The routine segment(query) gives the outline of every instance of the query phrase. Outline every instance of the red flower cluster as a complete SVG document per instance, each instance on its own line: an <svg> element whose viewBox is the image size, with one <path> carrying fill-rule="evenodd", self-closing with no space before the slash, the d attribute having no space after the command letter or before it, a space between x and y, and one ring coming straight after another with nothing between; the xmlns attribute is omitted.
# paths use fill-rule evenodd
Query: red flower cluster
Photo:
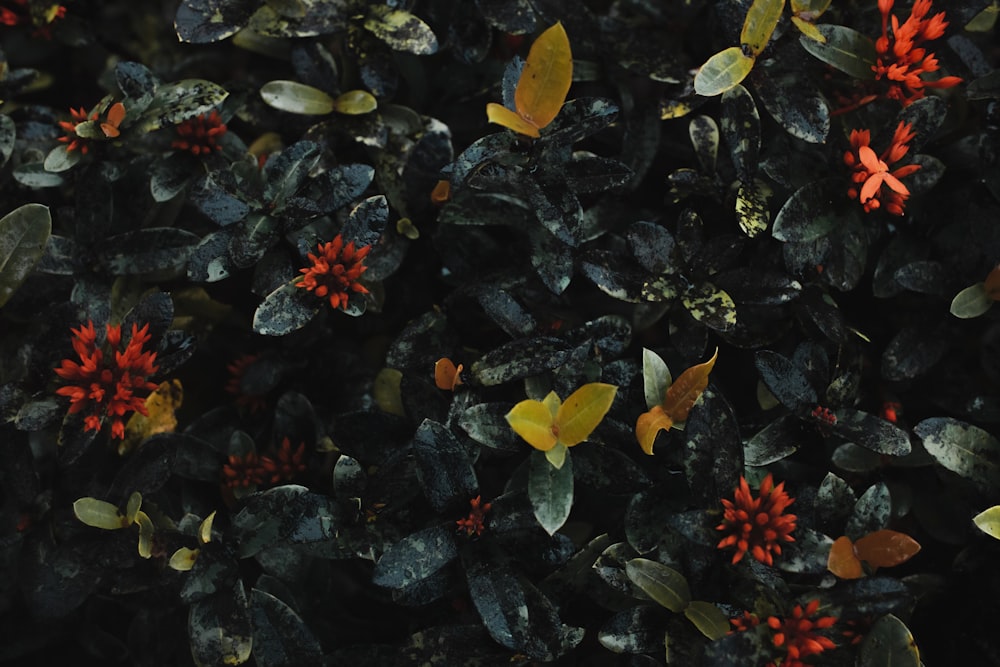
<svg viewBox="0 0 1000 667"><path fill-rule="evenodd" d="M749 552L756 560L769 566L773 565L772 554L779 555L781 551L781 542L791 542L795 539L789 534L796 529L796 515L784 514L785 509L795 501L784 490L784 482L774 486L772 477L769 473L761 484L759 497L755 499L752 495L747 481L741 476L740 483L734 494L734 502L723 498L724 516L722 523L715 528L728 534L716 546L720 549L737 548L731 563L736 564Z"/></svg>
<svg viewBox="0 0 1000 667"><path fill-rule="evenodd" d="M819 599L814 599L808 603L804 611L801 605L795 605L790 618L782 619L772 616L767 619L767 624L773 632L772 641L775 647L784 648L787 656L780 663L781 667L803 667L802 658L822 653L823 651L836 648L834 642L827 637L817 634L814 630L831 628L836 622L836 617L829 616L812 619L819 607Z"/></svg>
<svg viewBox="0 0 1000 667"><path fill-rule="evenodd" d="M259 355L253 354L244 354L234 360L226 367L230 375L225 387L226 391L236 397L236 404L241 407L246 408L253 414L261 410L266 406L265 395L253 395L244 393L242 386L242 379L247 370L251 366L259 359Z"/></svg>
<svg viewBox="0 0 1000 667"><path fill-rule="evenodd" d="M837 422L837 417L830 409L819 405L817 405L811 412L812 417L828 425L835 425Z"/></svg>
<svg viewBox="0 0 1000 667"><path fill-rule="evenodd" d="M942 11L930 18L926 18L932 6L932 0L915 0L909 18L901 24L896 16L891 14L895 0L878 0L878 6L882 16L882 35L876 42L877 62L874 68L876 80L885 80L889 82L888 98L898 100L905 106L925 96L925 88L948 88L957 85L963 79L953 76L946 76L934 81L925 81L920 74L939 70L939 64L934 55L921 46L925 42L940 38L948 24ZM890 18L892 27L891 35L888 29Z"/></svg>
<svg viewBox="0 0 1000 667"><path fill-rule="evenodd" d="M909 144L915 136L911 123L900 122L895 131L892 141L887 149L879 157L870 146L870 130L852 130L850 137L852 149L844 153L844 163L853 170L851 177L852 185L848 190L848 195L859 200L866 212L884 207L889 213L899 216L903 215L905 202L910 193L906 186L899 180L921 169L920 165L913 164L901 166L890 172L888 167L904 157L909 149Z"/></svg>
<svg viewBox="0 0 1000 667"><path fill-rule="evenodd" d="M346 309L348 303L350 292L365 294L369 291L357 281L367 268L362 262L371 250L371 245L356 249L353 241L345 245L342 237L339 233L333 240L325 244L319 244L317 254L307 254L312 266L300 270L305 276L296 286L315 292L320 299L329 296L330 307Z"/></svg>
<svg viewBox="0 0 1000 667"><path fill-rule="evenodd" d="M66 359L54 371L61 379L77 383L58 388L55 393L71 398L70 413L87 412L84 429L99 431L104 417L111 418L113 438L124 438L124 414L135 411L143 415L148 415L143 398L135 395L136 390L153 390L158 386L147 379L159 369L155 364L156 353L142 350L151 337L146 324L140 329L134 324L127 344L121 349L121 326L106 325L105 347L99 347L93 323L88 321L87 325L71 330L74 335L72 345L82 363Z"/></svg>
<svg viewBox="0 0 1000 667"><path fill-rule="evenodd" d="M70 108L70 114L73 121L59 121L59 126L66 134L58 139L61 142L68 143L67 150L69 152L76 150L80 150L81 154L86 154L89 149L85 139L77 135L75 129L78 124L89 120L94 121L98 120L98 113L93 113L89 118L85 109L82 107L78 110Z"/></svg>
<svg viewBox="0 0 1000 667"><path fill-rule="evenodd" d="M766 620L766 625L773 631L772 642L775 647L784 649L786 654L780 663L773 661L767 663L765 667L799 667L804 667L803 658L821 653L825 650L836 648L834 642L826 637L818 634L813 630L831 628L836 622L836 617L811 618L819 608L819 600L814 599L808 603L805 609L798 605L793 608L791 618L787 619L771 616ZM744 611L741 616L729 620L735 629L729 633L746 631L761 624L761 620L756 614Z"/></svg>
<svg viewBox="0 0 1000 667"><path fill-rule="evenodd" d="M36 34L47 39L51 37L49 25L56 20L64 17L67 9L61 5L51 5L43 14L33 15L28 0L0 0L0 24L10 26L25 25L30 24L37 27Z"/></svg>
<svg viewBox="0 0 1000 667"><path fill-rule="evenodd" d="M293 452L290 440L286 436L272 458L266 455L260 457L253 451L242 457L235 455L230 456L222 471L223 484L229 488L256 486L266 483L277 484L283 481L289 481L307 468L304 462L305 444L301 443Z"/></svg>
<svg viewBox="0 0 1000 667"><path fill-rule="evenodd" d="M477 535L481 535L485 529L485 517L492 507L492 503L481 503L481 495L470 500L470 512L467 517L456 521L459 531L464 530L467 536Z"/></svg>
<svg viewBox="0 0 1000 667"><path fill-rule="evenodd" d="M171 143L171 147L180 150L189 152L197 156L221 150L217 142L227 132L227 126L222 121L219 112L214 110L207 114L203 114L185 121L176 127L177 138Z"/></svg>

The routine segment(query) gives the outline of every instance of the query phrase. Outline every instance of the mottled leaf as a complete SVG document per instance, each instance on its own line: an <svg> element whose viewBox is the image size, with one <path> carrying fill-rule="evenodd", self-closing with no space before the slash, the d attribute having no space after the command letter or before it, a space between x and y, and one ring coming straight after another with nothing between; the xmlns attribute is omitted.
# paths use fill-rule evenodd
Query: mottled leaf
<svg viewBox="0 0 1000 667"><path fill-rule="evenodd" d="M573 502L573 469L571 457L567 456L560 467L553 466L542 451L531 452L529 460L528 487L528 496L535 517L544 530L550 535L554 534L565 522L569 515Z"/></svg>
<svg viewBox="0 0 1000 667"><path fill-rule="evenodd" d="M7 303L38 263L44 254L46 245L51 233L51 217L48 207L38 204L25 204L4 216L0 221L0 307Z"/></svg>

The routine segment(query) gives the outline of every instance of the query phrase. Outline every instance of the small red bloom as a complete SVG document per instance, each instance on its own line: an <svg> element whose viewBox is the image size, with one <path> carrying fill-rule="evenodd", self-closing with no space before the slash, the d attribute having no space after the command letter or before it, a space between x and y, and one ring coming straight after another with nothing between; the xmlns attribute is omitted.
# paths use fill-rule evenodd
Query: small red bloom
<svg viewBox="0 0 1000 667"><path fill-rule="evenodd" d="M103 418L110 418L112 426L112 437L122 439L124 435L124 414L134 411L147 416L144 399L134 394L138 390L154 390L157 385L147 379L159 369L155 364L156 353L142 350L151 337L146 324L140 330L134 323L128 344L121 350L121 326L106 325L105 345L98 347L97 335L92 322L71 331L74 335L73 346L82 363L65 359L54 372L64 380L77 383L58 388L55 393L71 398L69 414L86 412L85 430L100 430Z"/></svg>
<svg viewBox="0 0 1000 667"><path fill-rule="evenodd" d="M314 292L320 298L328 297L332 308L347 309L350 292L365 294L369 291L357 281L368 268L362 262L371 249L370 245L356 249L353 241L345 245L342 236L338 234L332 241L319 245L317 254L307 254L312 266L300 269L304 276L297 286Z"/></svg>
<svg viewBox="0 0 1000 667"><path fill-rule="evenodd" d="M748 611L743 611L741 615L728 621L733 625L734 630L731 630L729 634L736 632L742 632L757 626L761 623L761 619L755 614Z"/></svg>
<svg viewBox="0 0 1000 667"><path fill-rule="evenodd" d="M812 655L818 655L824 651L837 648L832 640L815 632L818 629L828 629L836 623L836 617L828 616L815 619L811 618L819 609L819 599L814 599L808 603L805 609L799 604L794 607L790 618L783 619L772 616L767 619L767 624L773 632L772 643L776 648L784 648L786 656L780 663L781 667L803 667L804 663L802 659Z"/></svg>
<svg viewBox="0 0 1000 667"><path fill-rule="evenodd" d="M232 455L228 457L228 463L224 464L222 471L223 484L229 488L256 486L263 483L266 473L260 461L256 452L249 452L244 456Z"/></svg>
<svg viewBox="0 0 1000 667"><path fill-rule="evenodd" d="M741 476L739 486L735 491L733 502L723 498L724 516L722 523L715 528L729 534L716 545L720 549L737 548L731 563L736 564L749 552L756 560L769 566L773 565L772 554L777 555L781 553L781 542L795 541L790 533L796 529L796 515L784 514L785 509L795 501L784 490L784 482L774 486L772 477L769 473L761 484L759 498L753 498L747 481Z"/></svg>
<svg viewBox="0 0 1000 667"><path fill-rule="evenodd" d="M852 185L848 190L848 195L852 198L858 199L867 212L884 207L889 213L899 216L903 215L905 202L910 193L906 186L899 180L921 169L920 165L913 164L901 166L890 172L888 167L903 158L909 150L909 144L915 136L911 123L900 122L896 129L891 143L881 156L877 156L870 146L870 130L852 130L850 137L852 149L844 153L844 163L853 170L851 177Z"/></svg>
<svg viewBox="0 0 1000 667"><path fill-rule="evenodd" d="M942 37L948 24L943 11L927 19L932 4L931 0L916 0L912 7L910 17L901 25L897 16L890 14L895 0L878 0L878 6L882 16L882 35L876 40L877 62L873 67L876 79L889 82L888 98L898 100L905 106L925 96L925 88L949 88L961 83L962 79L954 76L947 76L934 81L927 81L921 78L922 74L939 70L937 58L921 44ZM889 32L890 21L892 28Z"/></svg>
<svg viewBox="0 0 1000 667"><path fill-rule="evenodd" d="M259 355L253 354L244 354L234 360L226 367L230 375L225 387L226 391L236 397L236 405L247 408L251 413L255 413L263 409L266 405L265 396L248 394L244 393L242 385L242 379L248 368L252 366L259 359Z"/></svg>
<svg viewBox="0 0 1000 667"><path fill-rule="evenodd" d="M828 425L835 425L837 422L837 416L828 408L817 405L811 412L812 417Z"/></svg>
<svg viewBox="0 0 1000 667"><path fill-rule="evenodd" d="M33 11L29 4L28 0L0 0L0 24L9 26L26 25L32 25L36 28L34 35L47 39L51 38L50 24L66 15L66 8L61 5L51 5L43 11Z"/></svg>
<svg viewBox="0 0 1000 667"><path fill-rule="evenodd" d="M276 484L282 481L289 481L307 468L303 460L305 449L305 444L301 443L296 450L292 452L290 440L285 437L275 455L275 460L265 455L261 460L261 467L265 476L269 476L270 484Z"/></svg>
<svg viewBox="0 0 1000 667"><path fill-rule="evenodd" d="M470 500L470 512L467 517L456 521L459 531L464 530L467 536L477 535L481 535L485 529L485 521L486 515L492 508L492 503L481 503L481 495Z"/></svg>
<svg viewBox="0 0 1000 667"><path fill-rule="evenodd" d="M59 126L67 135L58 138L59 142L68 143L67 150L69 152L76 150L80 150L81 154L86 154L89 149L85 139L76 135L76 126L80 123L90 120L97 121L99 115L95 112L89 118L85 109L82 107L77 110L70 108L70 114L73 121L59 121Z"/></svg>
<svg viewBox="0 0 1000 667"><path fill-rule="evenodd" d="M202 155L221 150L217 142L227 132L227 126L222 121L219 112L214 110L207 114L203 114L185 121L176 127L177 138L171 143L171 147L180 150L189 152L196 156Z"/></svg>

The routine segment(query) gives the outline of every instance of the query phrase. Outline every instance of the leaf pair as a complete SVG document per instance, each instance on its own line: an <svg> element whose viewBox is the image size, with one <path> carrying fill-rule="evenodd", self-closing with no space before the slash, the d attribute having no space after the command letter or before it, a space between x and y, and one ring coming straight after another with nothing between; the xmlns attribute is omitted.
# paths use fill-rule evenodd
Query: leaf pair
<svg viewBox="0 0 1000 667"><path fill-rule="evenodd" d="M561 23L556 23L541 34L532 45L515 89L513 110L496 103L487 104L487 120L533 138L541 137L539 130L550 124L563 106L572 81L573 62L568 37Z"/></svg>
<svg viewBox="0 0 1000 667"><path fill-rule="evenodd" d="M587 440L593 431L600 423L610 408L617 391L617 386L603 383L589 383L576 390L563 402L554 392L550 392L542 401L527 399L518 403L505 417L515 432L536 449L544 452L551 465L558 469L562 467L568 448Z"/></svg>
<svg viewBox="0 0 1000 667"><path fill-rule="evenodd" d="M138 491L132 493L127 503L126 511L123 515L117 507L111 503L90 497L82 497L75 501L73 505L74 514L80 521L89 526L105 530L116 530L128 527L134 524L139 526L138 553L143 558L150 558L152 549L153 523L147 514L141 510L142 496Z"/></svg>
<svg viewBox="0 0 1000 667"><path fill-rule="evenodd" d="M691 409L707 387L709 376L717 359L718 349L710 360L687 369L672 383L665 363L655 353L644 349L644 376L647 392L647 404L652 402L649 397L651 393L658 398L661 392L651 388L662 378L666 377L662 391L664 397L661 404L655 404L638 418L635 429L637 439L643 452L651 456L656 438L660 430L668 430L677 424L685 421Z"/></svg>
<svg viewBox="0 0 1000 667"><path fill-rule="evenodd" d="M769 42L784 9L785 0L754 0L747 12L740 36L740 45L727 48L710 57L699 70L694 80L695 93L704 96L713 96L721 94L739 84L751 71L757 58ZM825 38L812 22L828 8L831 0L791 0L792 22L804 35L818 42L824 42Z"/></svg>
<svg viewBox="0 0 1000 667"><path fill-rule="evenodd" d="M866 575L861 561L867 563L872 572L881 567L891 567L905 562L921 550L921 545L904 533L886 529L873 532L853 542L846 536L839 537L832 545L828 559L828 569L837 576L843 579L857 579Z"/></svg>

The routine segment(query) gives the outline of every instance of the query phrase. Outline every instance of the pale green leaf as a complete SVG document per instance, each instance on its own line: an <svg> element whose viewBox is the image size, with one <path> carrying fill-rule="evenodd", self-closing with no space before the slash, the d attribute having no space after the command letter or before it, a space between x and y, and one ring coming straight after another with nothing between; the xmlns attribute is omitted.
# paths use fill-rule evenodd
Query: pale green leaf
<svg viewBox="0 0 1000 667"><path fill-rule="evenodd" d="M755 62L755 58L745 55L739 46L733 46L717 53L702 65L694 79L694 86L696 94L708 97L719 95L735 87L749 74Z"/></svg>
<svg viewBox="0 0 1000 667"><path fill-rule="evenodd" d="M691 600L689 586L684 576L675 570L658 562L643 558L634 558L626 563L626 574L631 581L652 599L662 606L674 612L681 612L687 607Z"/></svg>
<svg viewBox="0 0 1000 667"><path fill-rule="evenodd" d="M962 289L953 299L950 306L950 312L953 316L964 319L975 318L985 313L994 303L985 289L985 283L980 282Z"/></svg>
<svg viewBox="0 0 1000 667"><path fill-rule="evenodd" d="M720 608L713 604L705 601L696 600L690 602L684 610L685 616L708 638L713 641L727 635L731 628L728 617Z"/></svg>
<svg viewBox="0 0 1000 667"><path fill-rule="evenodd" d="M305 115L324 115L330 113L336 108L337 102L329 95L323 91L308 85L286 80L275 80L264 84L260 90L261 97L265 103L274 108L287 112Z"/></svg>
<svg viewBox="0 0 1000 667"><path fill-rule="evenodd" d="M567 456L560 467L553 466L547 458L548 452L532 452L529 462L528 495L535 517L548 534L552 535L564 524L570 513L573 501L573 478L571 457ZM564 452L566 448L556 447Z"/></svg>
<svg viewBox="0 0 1000 667"><path fill-rule="evenodd" d="M988 535L1000 540L1000 505L996 505L987 509L973 517L973 521L980 530Z"/></svg>
<svg viewBox="0 0 1000 667"><path fill-rule="evenodd" d="M89 526L109 530L116 530L126 526L125 518L119 513L117 506L102 500L89 497L83 497L74 502L73 507L74 514L80 521Z"/></svg>

